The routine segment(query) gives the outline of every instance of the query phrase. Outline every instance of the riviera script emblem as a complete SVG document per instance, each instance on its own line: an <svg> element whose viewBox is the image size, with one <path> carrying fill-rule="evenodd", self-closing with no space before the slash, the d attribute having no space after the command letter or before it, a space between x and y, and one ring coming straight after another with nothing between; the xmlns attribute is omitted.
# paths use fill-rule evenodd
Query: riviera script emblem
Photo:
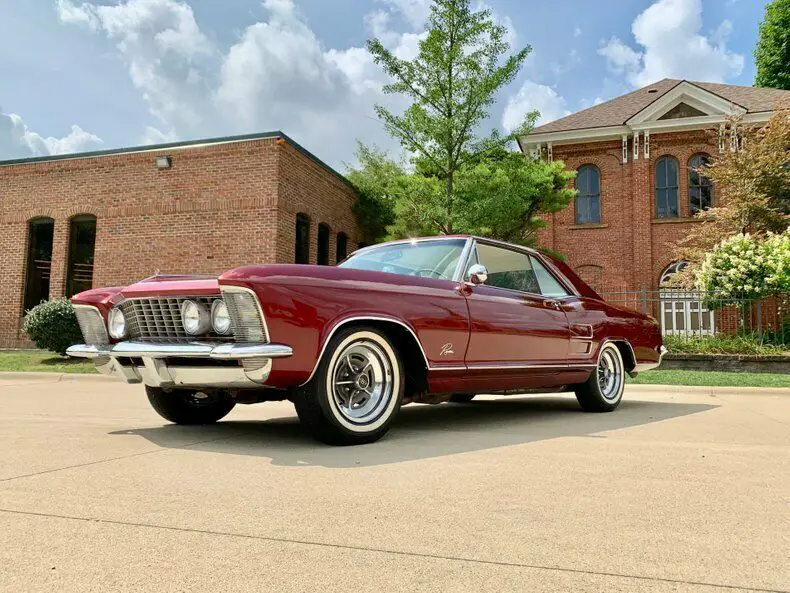
<svg viewBox="0 0 790 593"><path fill-rule="evenodd" d="M454 354L453 346L452 343L447 343L442 346L440 354L442 356L446 356Z"/></svg>

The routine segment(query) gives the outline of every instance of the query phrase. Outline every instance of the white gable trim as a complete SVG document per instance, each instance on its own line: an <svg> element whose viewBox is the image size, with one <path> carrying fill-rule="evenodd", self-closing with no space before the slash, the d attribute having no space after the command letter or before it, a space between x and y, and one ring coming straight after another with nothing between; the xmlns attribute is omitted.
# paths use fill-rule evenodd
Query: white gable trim
<svg viewBox="0 0 790 593"><path fill-rule="evenodd" d="M709 115L742 115L747 112L744 108L693 84L683 81L655 101L627 120L626 124L632 126L657 121L666 113L681 103L685 103Z"/></svg>

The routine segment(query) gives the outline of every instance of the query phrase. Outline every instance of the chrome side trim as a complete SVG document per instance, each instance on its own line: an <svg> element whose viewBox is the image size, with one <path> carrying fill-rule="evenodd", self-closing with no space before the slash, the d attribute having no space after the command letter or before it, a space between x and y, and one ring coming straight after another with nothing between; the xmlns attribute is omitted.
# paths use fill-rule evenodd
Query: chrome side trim
<svg viewBox="0 0 790 593"><path fill-rule="evenodd" d="M424 349L419 339L413 329L408 325L402 321L392 318L384 316L358 316L349 318L343 320L334 326L325 339L315 364L308 378L300 387L310 382L315 374L331 339L338 329L349 323L356 321L381 321L395 323L407 329L415 339L421 351L426 367L429 371L434 370L446 370L441 367L432 367L429 363Z"/></svg>
<svg viewBox="0 0 790 593"><path fill-rule="evenodd" d="M598 365L592 364L570 364L540 364L522 365L518 364L510 365L469 365L465 368L470 371L475 370L512 370L535 369L563 369L567 370L572 369L578 369L594 368Z"/></svg>
<svg viewBox="0 0 790 593"><path fill-rule="evenodd" d="M271 335L268 328L265 316L263 313L260 301L256 293L252 289L234 285L219 285L220 291L224 296L224 292L245 292L250 294L256 304L265 337L267 341L271 341ZM232 332L235 336L235 329L232 325Z"/></svg>

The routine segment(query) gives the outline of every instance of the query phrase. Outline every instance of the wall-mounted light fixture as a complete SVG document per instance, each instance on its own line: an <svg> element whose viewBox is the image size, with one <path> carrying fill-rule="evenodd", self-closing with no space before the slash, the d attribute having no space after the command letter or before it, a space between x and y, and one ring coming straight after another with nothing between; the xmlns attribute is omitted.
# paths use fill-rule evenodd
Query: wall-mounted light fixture
<svg viewBox="0 0 790 593"><path fill-rule="evenodd" d="M161 156L156 158L156 164L157 168L161 170L166 169L170 169L172 165L171 157L167 156Z"/></svg>

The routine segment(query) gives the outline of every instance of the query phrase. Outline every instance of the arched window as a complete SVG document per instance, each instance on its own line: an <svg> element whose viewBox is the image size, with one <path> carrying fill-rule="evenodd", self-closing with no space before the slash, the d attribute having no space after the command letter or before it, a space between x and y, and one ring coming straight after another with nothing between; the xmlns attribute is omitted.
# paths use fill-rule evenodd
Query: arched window
<svg viewBox="0 0 790 593"><path fill-rule="evenodd" d="M24 300L24 307L27 311L49 298L54 229L54 219L46 217L30 220L28 227L28 243Z"/></svg>
<svg viewBox="0 0 790 593"><path fill-rule="evenodd" d="M578 191L576 198L575 207L576 224L601 223L600 186L600 173L597 167L593 165L583 165L578 170L575 184Z"/></svg>
<svg viewBox="0 0 790 593"><path fill-rule="evenodd" d="M346 234L341 232L337 234L336 239L336 262L339 263L347 257L348 243L348 238Z"/></svg>
<svg viewBox="0 0 790 593"><path fill-rule="evenodd" d="M664 156L659 159L656 165L655 180L656 210L656 216L659 218L674 217L679 217L678 182L678 162L674 157Z"/></svg>
<svg viewBox="0 0 790 593"><path fill-rule="evenodd" d="M690 213L692 216L711 207L713 203L713 189L712 182L706 177L699 173L699 169L709 163L709 156L705 154L700 154L692 156L688 163L689 173L689 199Z"/></svg>
<svg viewBox="0 0 790 593"><path fill-rule="evenodd" d="M305 214L299 212L296 216L295 241L295 263L300 264L309 264L309 248L310 226L310 218Z"/></svg>
<svg viewBox="0 0 790 593"><path fill-rule="evenodd" d="M94 263L94 257L96 234L96 217L92 215L80 215L72 218L70 222L68 264L66 282L66 296L70 297L80 292L92 288Z"/></svg>
<svg viewBox="0 0 790 593"><path fill-rule="evenodd" d="M329 265L329 252L330 228L327 224L323 223L318 225L317 240L317 265Z"/></svg>

